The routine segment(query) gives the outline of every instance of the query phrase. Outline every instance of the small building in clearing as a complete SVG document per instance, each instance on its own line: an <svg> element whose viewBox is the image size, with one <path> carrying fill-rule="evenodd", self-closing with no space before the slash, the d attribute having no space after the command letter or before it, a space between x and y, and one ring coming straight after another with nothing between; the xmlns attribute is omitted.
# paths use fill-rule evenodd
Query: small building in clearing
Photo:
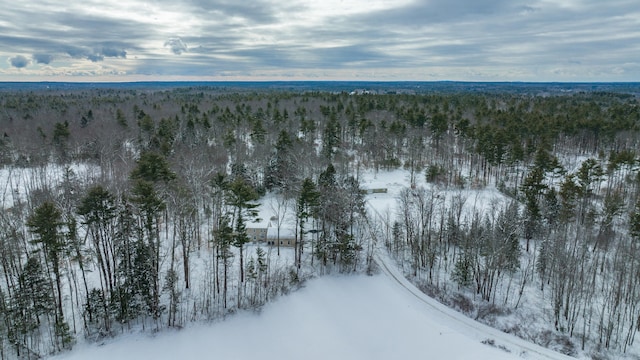
<svg viewBox="0 0 640 360"><path fill-rule="evenodd" d="M267 241L267 231L268 227L247 227L246 230L248 236L251 242L263 242Z"/></svg>
<svg viewBox="0 0 640 360"><path fill-rule="evenodd" d="M277 226L272 226L271 222L266 224L261 226L252 226L246 228L247 235L252 242L266 243L268 245L290 246L291 247L295 246L295 229L282 227L278 230Z"/></svg>
<svg viewBox="0 0 640 360"><path fill-rule="evenodd" d="M294 229L290 228L281 228L279 232L277 227L268 227L267 230L266 240L268 245L275 245L286 246L295 246L295 242L296 238Z"/></svg>

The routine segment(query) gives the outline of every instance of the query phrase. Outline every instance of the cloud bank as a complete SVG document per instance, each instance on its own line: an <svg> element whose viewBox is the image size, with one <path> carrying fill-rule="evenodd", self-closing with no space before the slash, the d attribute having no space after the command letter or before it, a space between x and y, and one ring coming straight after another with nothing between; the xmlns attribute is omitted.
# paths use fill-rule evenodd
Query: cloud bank
<svg viewBox="0 0 640 360"><path fill-rule="evenodd" d="M26 3L15 2L6 4L0 16L0 57L7 59L8 66L0 68L0 80L42 78L51 73L116 74L124 80L128 77L215 78L233 77L244 78L416 80L630 81L640 81L640 25L640 9L634 0L613 0L606 2L579 0L558 3L541 0L350 0L327 0L322 2L261 0L247 3L225 0L157 0L153 2L134 0L123 3L112 0L49 0L39 5L37 12Z"/></svg>

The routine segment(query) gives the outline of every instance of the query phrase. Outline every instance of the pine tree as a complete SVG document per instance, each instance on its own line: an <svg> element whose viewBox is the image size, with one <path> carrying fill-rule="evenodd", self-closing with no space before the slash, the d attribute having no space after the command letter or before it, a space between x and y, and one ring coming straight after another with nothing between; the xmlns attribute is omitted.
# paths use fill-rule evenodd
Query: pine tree
<svg viewBox="0 0 640 360"><path fill-rule="evenodd" d="M148 279L137 279L136 264L139 251L147 252L141 230L138 226L134 216L132 206L124 196L119 203L117 211L116 231L114 237L114 244L116 256L118 262L116 269L118 282L112 294L109 302L116 320L122 323L126 323L135 318L141 313L142 303L139 295L141 286L138 284L146 284L148 288Z"/></svg>
<svg viewBox="0 0 640 360"><path fill-rule="evenodd" d="M82 217L82 224L87 226L88 232L90 234L101 274L109 292L113 291L115 283L116 271L115 252L113 243L112 222L116 216L115 197L100 185L92 187L88 192L86 196L82 198L76 212Z"/></svg>
<svg viewBox="0 0 640 360"><path fill-rule="evenodd" d="M58 154L59 158L63 162L67 160L69 151L69 146L68 142L71 134L69 130L69 125L68 121L63 122L56 122L54 126L53 134L52 139L53 144Z"/></svg>
<svg viewBox="0 0 640 360"><path fill-rule="evenodd" d="M126 128L128 127L128 123L123 111L119 108L118 108L116 112L116 120L119 126L123 127L121 128Z"/></svg>
<svg viewBox="0 0 640 360"><path fill-rule="evenodd" d="M326 124L323 134L322 141L322 153L326 159L331 160L333 157L339 144L340 140L341 127L337 119L337 115L332 111Z"/></svg>
<svg viewBox="0 0 640 360"><path fill-rule="evenodd" d="M104 336L107 334L102 331L108 331L110 327L110 315L109 306L103 290L96 288L94 288L89 291L84 308L85 315L89 317L89 324L90 324L88 332L91 334L98 331L98 336Z"/></svg>
<svg viewBox="0 0 640 360"><path fill-rule="evenodd" d="M143 180L138 180L133 190L133 202L138 205L141 218L147 243L138 245L136 257L137 282L142 289L142 294L146 296L149 313L156 318L160 316L160 244L158 222L157 217L164 210L166 205L158 195L151 182ZM149 282L142 281L148 276Z"/></svg>
<svg viewBox="0 0 640 360"><path fill-rule="evenodd" d="M229 191L227 194L227 203L234 208L235 228L233 245L239 249L240 271L240 283L244 283L244 273L243 250L244 244L249 243L249 238L246 232L245 218L254 219L257 215L257 209L258 204L253 201L258 200L258 195L251 185L238 176L229 186Z"/></svg>
<svg viewBox="0 0 640 360"><path fill-rule="evenodd" d="M66 248L65 238L61 232L63 224L60 210L51 202L45 202L37 208L27 220L27 225L30 231L38 237L34 241L41 246L44 252L46 261L50 264L55 277L57 301L57 319L62 322L63 316L61 278L60 264Z"/></svg>
<svg viewBox="0 0 640 360"><path fill-rule="evenodd" d="M16 335L19 334L23 336L28 334L35 330L41 322L41 316L52 314L56 309L56 303L51 291L51 285L48 279L44 276L45 272L37 256L30 256L27 261L23 270L18 279L19 286L11 305L13 317L12 324Z"/></svg>
<svg viewBox="0 0 640 360"><path fill-rule="evenodd" d="M166 182L175 179L176 175L170 168L168 163L165 157L153 151L144 151L137 162L136 166L131 173L130 177L135 180L142 180L155 183L158 182Z"/></svg>
<svg viewBox="0 0 640 360"><path fill-rule="evenodd" d="M168 326L177 326L177 314L179 309L180 303L180 297L181 293L178 289L178 276L177 272L173 269L169 269L165 277L165 283L162 289L169 294L169 309Z"/></svg>
<svg viewBox="0 0 640 360"><path fill-rule="evenodd" d="M296 265L298 269L301 267L301 261L304 243L305 226L305 221L310 217L314 215L319 202L319 194L314 183L310 178L307 178L303 181L297 203L297 210L298 226L299 230L298 234L298 238L296 242Z"/></svg>
<svg viewBox="0 0 640 360"><path fill-rule="evenodd" d="M130 176L135 182L132 191L133 195L132 202L137 205L147 243L145 244L138 243L137 247L135 264L136 270L136 281L139 285L140 294L146 298L149 314L155 318L159 317L162 310L160 303L160 240L159 235L160 231L158 217L165 209L166 205L156 188L156 184L169 182L175 179L176 175L169 167L167 160L162 155L149 151L142 154ZM150 281L145 284L143 280L148 277ZM147 263L149 268L144 268Z"/></svg>
<svg viewBox="0 0 640 360"><path fill-rule="evenodd" d="M229 225L230 220L226 215L220 219L217 229L214 234L214 242L216 246L216 253L218 261L222 261L223 267L223 305L225 309L227 308L228 274L229 262L233 255L230 249L233 242L233 228Z"/></svg>
<svg viewBox="0 0 640 360"><path fill-rule="evenodd" d="M269 189L278 189L285 192L289 191L292 185L290 180L295 176L293 156L293 142L288 132L284 130L282 130L279 135L268 167L266 173L265 186Z"/></svg>
<svg viewBox="0 0 640 360"><path fill-rule="evenodd" d="M544 171L542 167L535 166L529 173L522 184L521 188L525 195L526 212L524 225L526 242L526 250L528 253L531 239L539 232L541 214L540 205L540 197L543 191L547 187L542 182L544 179Z"/></svg>

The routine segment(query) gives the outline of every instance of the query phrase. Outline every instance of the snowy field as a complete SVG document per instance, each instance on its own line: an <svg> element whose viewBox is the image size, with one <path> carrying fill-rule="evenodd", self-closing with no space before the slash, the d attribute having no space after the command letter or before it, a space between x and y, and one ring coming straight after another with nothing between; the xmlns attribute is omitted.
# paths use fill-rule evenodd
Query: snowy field
<svg viewBox="0 0 640 360"><path fill-rule="evenodd" d="M269 359L497 359L514 359L522 357L489 345L456 331L455 324L430 316L428 309L415 297L399 288L391 279L383 275L363 276L323 277L309 281L305 288L264 307L262 314L244 313L229 317L226 321L210 325L193 325L179 332L164 331L154 337L143 334L123 336L101 346L83 344L70 353L62 355L54 359L90 359L94 360L131 359Z"/></svg>
<svg viewBox="0 0 640 360"><path fill-rule="evenodd" d="M386 189L387 193L379 193L367 195L366 198L369 210L374 211L374 216L379 216L379 220L394 220L396 215L397 201L401 191L410 186L410 176L408 170L397 169L390 171L380 171L376 173L372 171L364 171L360 178L361 187L365 189ZM440 188L426 182L425 177L420 173L415 180L416 187L422 187L435 192L437 196L448 201L454 196L460 196L465 199L464 208L466 214L473 210L487 210L494 204L503 204L509 200L505 195L501 193L493 186L488 186L481 189L472 189Z"/></svg>
<svg viewBox="0 0 640 360"><path fill-rule="evenodd" d="M27 196L29 192L35 189L51 189L59 185L66 177L68 181L80 180L86 182L90 179L100 177L100 168L95 166L84 163L75 163L65 168L55 164L48 164L40 167L26 168L22 168L4 167L0 168L0 208L8 209L14 206L18 203L27 200Z"/></svg>

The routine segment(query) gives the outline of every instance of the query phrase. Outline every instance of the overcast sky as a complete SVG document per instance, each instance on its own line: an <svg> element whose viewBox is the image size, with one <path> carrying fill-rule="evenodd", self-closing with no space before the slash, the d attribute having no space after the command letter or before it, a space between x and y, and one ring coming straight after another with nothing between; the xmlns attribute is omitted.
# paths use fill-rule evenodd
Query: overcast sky
<svg viewBox="0 0 640 360"><path fill-rule="evenodd" d="M640 3L635 0L247 0L17 0L3 2L0 12L0 81L207 80L428 80L513 81L640 81Z"/></svg>

